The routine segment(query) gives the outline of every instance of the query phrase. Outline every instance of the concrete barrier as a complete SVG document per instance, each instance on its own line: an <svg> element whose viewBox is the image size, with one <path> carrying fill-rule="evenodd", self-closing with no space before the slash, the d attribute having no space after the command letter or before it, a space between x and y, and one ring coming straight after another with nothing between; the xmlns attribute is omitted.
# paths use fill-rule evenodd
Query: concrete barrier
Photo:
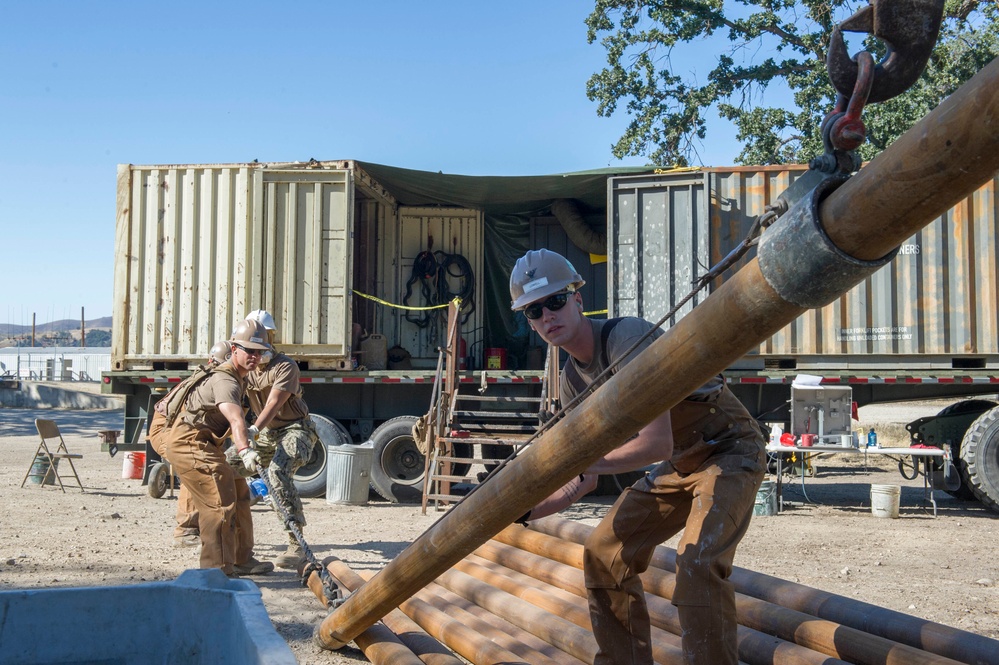
<svg viewBox="0 0 999 665"><path fill-rule="evenodd" d="M97 410L122 408L124 404L122 397L99 394L100 384L85 384L69 382L42 382L20 381L19 387L0 387L0 407L13 408L49 408Z"/></svg>

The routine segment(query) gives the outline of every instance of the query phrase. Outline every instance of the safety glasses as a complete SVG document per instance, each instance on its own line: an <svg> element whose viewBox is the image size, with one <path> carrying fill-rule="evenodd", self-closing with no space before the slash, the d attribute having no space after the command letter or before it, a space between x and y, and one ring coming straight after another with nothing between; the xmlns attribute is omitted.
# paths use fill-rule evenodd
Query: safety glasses
<svg viewBox="0 0 999 665"><path fill-rule="evenodd" d="M530 304L523 310L526 317L531 320L535 320L539 318L543 315L543 307L553 312L560 310L566 305L572 293L568 292L563 292L552 295L544 301Z"/></svg>
<svg viewBox="0 0 999 665"><path fill-rule="evenodd" d="M242 350L246 354L252 356L261 356L263 352L261 349L248 349L242 346L237 344L233 344L233 347Z"/></svg>

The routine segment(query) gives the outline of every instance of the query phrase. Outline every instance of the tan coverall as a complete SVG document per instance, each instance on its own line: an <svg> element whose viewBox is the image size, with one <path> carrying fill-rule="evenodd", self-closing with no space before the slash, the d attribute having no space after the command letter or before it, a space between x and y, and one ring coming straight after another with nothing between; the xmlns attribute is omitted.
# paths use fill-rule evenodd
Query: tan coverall
<svg viewBox="0 0 999 665"><path fill-rule="evenodd" d="M180 538L199 535L198 513L186 484L181 484L177 496L176 525L174 531L174 538ZM166 423L166 416L159 411L154 409L154 414L150 423L149 434L150 444L163 460L167 461L165 440L162 436ZM173 482L172 477L168 482Z"/></svg>
<svg viewBox="0 0 999 665"><path fill-rule="evenodd" d="M734 589L729 581L736 548L749 526L756 493L765 473L763 438L757 424L726 386L716 400L708 402L683 401L671 410L675 454L630 488L626 489L591 534L584 547L584 571L594 632L600 648L594 665L623 663L652 664L650 625L640 574L646 570L655 547L683 530L676 557L676 584L672 602L678 608L684 656L687 665L736 665L738 661Z"/></svg>
<svg viewBox="0 0 999 665"><path fill-rule="evenodd" d="M244 387L243 382L229 373L218 370L192 391L172 427L164 432L166 453L183 484L188 487L199 516L199 524L202 543L200 568L221 568L225 574L233 574L233 565L246 563L253 555L253 534L248 487L244 479L238 477L227 462L222 447L229 424L218 408L219 402L241 404Z"/></svg>

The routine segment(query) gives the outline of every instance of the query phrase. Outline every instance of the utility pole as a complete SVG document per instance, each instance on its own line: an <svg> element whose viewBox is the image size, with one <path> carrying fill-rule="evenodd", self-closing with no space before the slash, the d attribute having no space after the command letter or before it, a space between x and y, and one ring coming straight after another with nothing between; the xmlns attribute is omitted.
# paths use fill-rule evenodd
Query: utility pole
<svg viewBox="0 0 999 665"><path fill-rule="evenodd" d="M85 325L84 312L85 308L81 306L81 347L84 348L86 347L85 334Z"/></svg>
<svg viewBox="0 0 999 665"><path fill-rule="evenodd" d="M32 323L31 346L35 348L35 340L36 318L36 313L33 312L32 317Z"/></svg>

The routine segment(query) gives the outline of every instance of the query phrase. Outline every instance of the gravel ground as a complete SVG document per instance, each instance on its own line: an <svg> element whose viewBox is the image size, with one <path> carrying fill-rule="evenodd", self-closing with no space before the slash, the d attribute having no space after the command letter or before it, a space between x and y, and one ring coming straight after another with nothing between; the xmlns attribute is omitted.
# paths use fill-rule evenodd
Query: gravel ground
<svg viewBox="0 0 999 665"><path fill-rule="evenodd" d="M964 502L937 491L938 517L933 516L920 479L906 480L899 475L893 460L838 456L816 460L817 477L784 479L784 512L756 517L738 553L736 565L999 639L999 563L994 556L998 517L975 502ZM152 499L138 480L121 479L122 459L102 453L96 431L121 427L122 412L0 409L0 436L6 453L0 461L0 500L6 508L0 520L0 590L47 587L88 587L171 579L198 563L193 550L172 548L174 499ZM418 506L389 504L372 498L367 506L332 505L321 498L306 500L307 538L319 558L334 554L356 570L379 570L435 522L439 514L422 515ZM311 636L326 612L290 571L278 571L255 579L272 622L301 663L343 665L367 660L352 645L332 654L315 647ZM64 494L51 487L19 487L37 443L32 420L38 416L57 420L72 450L85 454L77 466L87 491L69 490ZM262 503L253 508L258 557L271 559L282 551L285 540L276 516ZM861 410L862 426L876 426L880 432L943 407L930 403L920 412L889 406ZM877 519L870 511L870 484L901 485L900 519ZM593 524L605 510L609 498L590 498L566 511L564 516Z"/></svg>

